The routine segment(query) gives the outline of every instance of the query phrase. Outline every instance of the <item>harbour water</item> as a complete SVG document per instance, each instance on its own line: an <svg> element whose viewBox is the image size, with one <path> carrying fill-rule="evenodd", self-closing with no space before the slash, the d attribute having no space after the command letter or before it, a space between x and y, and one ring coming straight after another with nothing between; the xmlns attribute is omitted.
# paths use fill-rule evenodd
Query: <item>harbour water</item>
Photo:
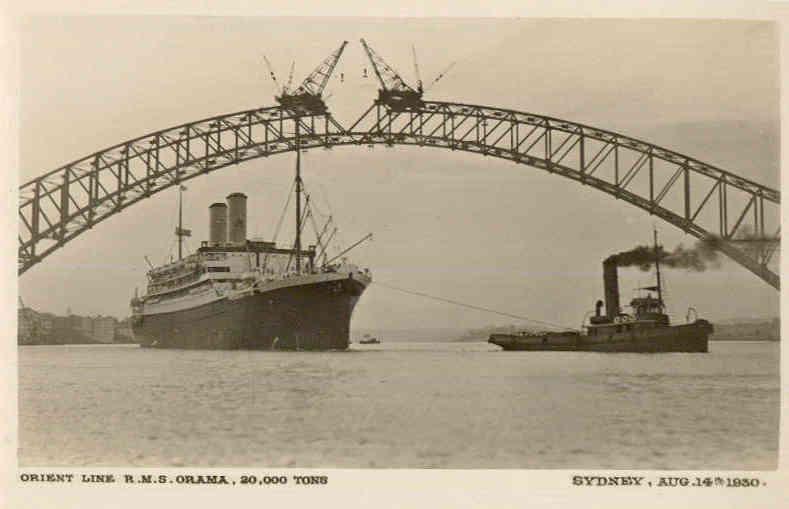
<svg viewBox="0 0 789 509"><path fill-rule="evenodd" d="M229 466L404 468L505 468L774 469L777 463L779 416L779 344L763 342L711 342L709 354L608 354L573 352L503 352L487 343L415 342L385 342L379 345L355 345L345 353L151 350L130 346L53 346L19 347L19 463L23 466Z"/></svg>

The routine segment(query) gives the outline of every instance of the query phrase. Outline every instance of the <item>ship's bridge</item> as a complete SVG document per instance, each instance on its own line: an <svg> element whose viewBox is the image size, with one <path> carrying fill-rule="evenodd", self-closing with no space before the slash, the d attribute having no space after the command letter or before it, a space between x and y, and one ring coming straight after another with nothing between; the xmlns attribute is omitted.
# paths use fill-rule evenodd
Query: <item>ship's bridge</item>
<svg viewBox="0 0 789 509"><path fill-rule="evenodd" d="M650 293L646 296L633 298L630 303L631 308L636 316L642 316L651 313L663 313L664 309L664 305L660 299L653 297Z"/></svg>

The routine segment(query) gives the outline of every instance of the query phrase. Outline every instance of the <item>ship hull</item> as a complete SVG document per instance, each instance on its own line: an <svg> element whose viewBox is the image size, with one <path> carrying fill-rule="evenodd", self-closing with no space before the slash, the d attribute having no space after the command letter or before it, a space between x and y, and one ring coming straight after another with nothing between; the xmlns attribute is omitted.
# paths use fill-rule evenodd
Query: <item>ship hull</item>
<svg viewBox="0 0 789 509"><path fill-rule="evenodd" d="M499 346L508 351L578 351L648 353L677 352L698 353L708 352L708 338L712 331L712 326L706 321L700 320L690 324L650 328L606 335L590 336L573 333L558 333L542 335L527 335L493 334L488 342Z"/></svg>
<svg viewBox="0 0 789 509"><path fill-rule="evenodd" d="M173 312L142 315L136 318L132 326L135 337L143 347L194 349L334 350L343 350L348 348L351 314L366 285L353 277L274 289L262 292L256 291L234 299L223 298L203 305Z"/></svg>

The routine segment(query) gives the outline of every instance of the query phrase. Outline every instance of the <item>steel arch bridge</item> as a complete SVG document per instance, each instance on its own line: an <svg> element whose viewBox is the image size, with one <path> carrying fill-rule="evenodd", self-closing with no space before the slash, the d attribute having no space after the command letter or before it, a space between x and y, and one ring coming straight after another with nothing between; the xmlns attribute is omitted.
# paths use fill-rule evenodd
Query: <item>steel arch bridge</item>
<svg viewBox="0 0 789 509"><path fill-rule="evenodd" d="M377 100L347 130L328 112L312 114L276 106L221 115L161 130L109 147L55 169L20 186L18 271L20 275L80 234L143 199L185 181L246 160L302 149L348 145L412 145L465 151L512 161L560 175L628 202L711 244L778 290L781 278L769 265L780 244L780 192L682 154L617 133L561 119L512 110L458 103L425 101L416 107L396 109Z"/></svg>

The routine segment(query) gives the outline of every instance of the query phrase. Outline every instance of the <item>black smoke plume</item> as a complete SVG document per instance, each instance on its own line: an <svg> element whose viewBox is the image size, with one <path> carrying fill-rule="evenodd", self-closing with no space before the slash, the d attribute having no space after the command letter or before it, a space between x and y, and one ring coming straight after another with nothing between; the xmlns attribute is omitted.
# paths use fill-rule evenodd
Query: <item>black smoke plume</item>
<svg viewBox="0 0 789 509"><path fill-rule="evenodd" d="M614 262L620 267L637 267L643 271L649 271L657 258L664 267L684 269L692 271L701 272L711 268L717 268L721 265L714 243L710 242L698 241L693 248L685 248L681 244L672 251L667 253L661 245L656 249L651 246L642 245L626 251L610 256L605 262L610 263Z"/></svg>

